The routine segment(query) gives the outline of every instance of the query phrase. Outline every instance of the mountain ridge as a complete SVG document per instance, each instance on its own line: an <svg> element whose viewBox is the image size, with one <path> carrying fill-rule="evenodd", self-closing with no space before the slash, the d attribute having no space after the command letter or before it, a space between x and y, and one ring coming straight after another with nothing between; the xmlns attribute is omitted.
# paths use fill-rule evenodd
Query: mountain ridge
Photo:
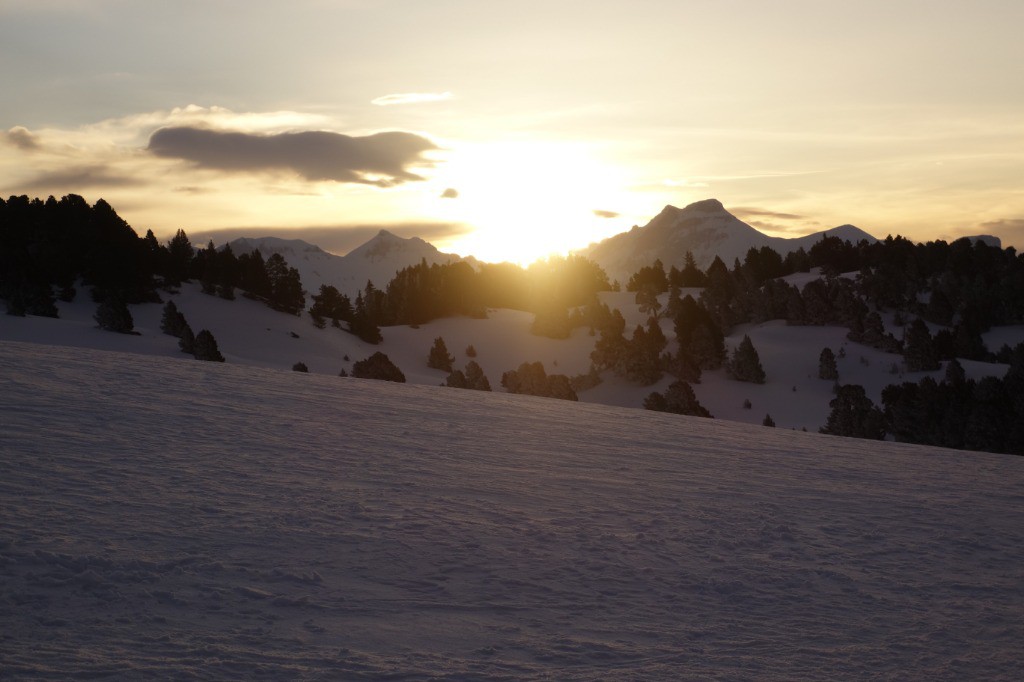
<svg viewBox="0 0 1024 682"><path fill-rule="evenodd" d="M611 277L624 282L636 271L660 258L665 267L684 267L686 252L692 253L698 267L705 269L717 255L729 266L737 258L742 261L749 249L771 248L783 255L801 248L807 250L825 236L834 236L856 243L863 239L873 242L878 241L876 237L852 225L843 225L795 238L771 237L744 222L728 211L719 200L712 198L691 203L681 208L668 204L644 226L638 226L576 251L600 264Z"/></svg>
<svg viewBox="0 0 1024 682"><path fill-rule="evenodd" d="M276 237L238 238L228 243L235 253L257 250L265 256L275 253L282 255L290 265L298 270L304 287L310 294L315 294L322 285L332 285L352 299L371 281L378 287L384 287L402 269L425 261L429 264L444 264L467 260L456 254L443 253L428 242L418 237L404 238L382 229L378 234L344 256L333 255L316 245L299 239L284 239Z"/></svg>

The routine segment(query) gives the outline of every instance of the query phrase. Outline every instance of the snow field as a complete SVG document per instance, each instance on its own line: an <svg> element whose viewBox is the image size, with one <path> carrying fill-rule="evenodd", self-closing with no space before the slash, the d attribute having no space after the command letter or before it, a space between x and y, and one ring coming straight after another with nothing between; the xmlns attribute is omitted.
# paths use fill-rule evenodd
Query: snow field
<svg viewBox="0 0 1024 682"><path fill-rule="evenodd" d="M1024 667L1024 458L853 440L589 404L351 379L180 359L0 341L0 671L14 679L625 679L1021 679Z"/></svg>

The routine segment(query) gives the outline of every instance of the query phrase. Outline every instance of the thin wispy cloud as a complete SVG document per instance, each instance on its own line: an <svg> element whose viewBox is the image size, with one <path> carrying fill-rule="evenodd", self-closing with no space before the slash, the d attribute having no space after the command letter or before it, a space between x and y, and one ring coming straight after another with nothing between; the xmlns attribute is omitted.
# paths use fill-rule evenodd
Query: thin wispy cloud
<svg viewBox="0 0 1024 682"><path fill-rule="evenodd" d="M459 193L456 189L452 188L446 188L439 197L446 199L454 199L459 197Z"/></svg>
<svg viewBox="0 0 1024 682"><path fill-rule="evenodd" d="M805 220L804 216L788 213L777 212L763 209L746 207L738 207L730 209L731 213L740 218L749 217L756 217L769 218L779 220Z"/></svg>
<svg viewBox="0 0 1024 682"><path fill-rule="evenodd" d="M438 148L429 140L416 134L398 131L384 132L362 137L356 137L328 131L308 131L261 135L238 132L228 132L190 127L172 127L159 129L150 137L148 150L156 156L187 161L200 168L233 172L292 171L308 181L326 181L367 184L386 187L424 179L407 168L412 165L424 163L422 153Z"/></svg>
<svg viewBox="0 0 1024 682"><path fill-rule="evenodd" d="M611 219L619 217L620 213L613 211L607 210L595 209L592 211L595 216L602 218Z"/></svg>
<svg viewBox="0 0 1024 682"><path fill-rule="evenodd" d="M378 106L384 106L403 105L434 102L448 100L453 98L452 92L444 92L442 93L398 93L385 95L371 100L371 103Z"/></svg>

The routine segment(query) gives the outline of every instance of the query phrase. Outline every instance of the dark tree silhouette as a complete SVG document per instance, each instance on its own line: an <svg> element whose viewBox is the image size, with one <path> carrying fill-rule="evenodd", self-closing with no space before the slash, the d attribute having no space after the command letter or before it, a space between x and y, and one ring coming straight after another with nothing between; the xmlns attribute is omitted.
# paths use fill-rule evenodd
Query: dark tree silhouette
<svg viewBox="0 0 1024 682"><path fill-rule="evenodd" d="M664 394L653 392L645 399L644 404L645 409L685 415L709 418L712 416L698 401L691 386L686 381L677 381L668 386Z"/></svg>
<svg viewBox="0 0 1024 682"><path fill-rule="evenodd" d="M220 352L215 338L209 330L203 329L195 336L194 347L194 355L197 359L207 361L224 362L225 359Z"/></svg>
<svg viewBox="0 0 1024 682"><path fill-rule="evenodd" d="M904 339L904 360L909 372L938 370L940 366L937 353L935 349L933 339L924 321L918 318L908 327Z"/></svg>
<svg viewBox="0 0 1024 682"><path fill-rule="evenodd" d="M105 330L122 333L131 333L134 328L133 318L127 306L122 299L112 297L108 297L99 303L94 317L99 327Z"/></svg>
<svg viewBox="0 0 1024 682"><path fill-rule="evenodd" d="M548 375L540 362L522 363L517 370L510 370L502 374L501 384L509 393L522 394L563 399L575 401L578 397L572 387L568 377L561 374Z"/></svg>
<svg viewBox="0 0 1024 682"><path fill-rule="evenodd" d="M365 359L354 363L351 375L353 377L405 383L406 377L387 355L379 351Z"/></svg>
<svg viewBox="0 0 1024 682"><path fill-rule="evenodd" d="M881 412L867 396L862 385L840 385L836 397L829 404L831 408L826 424L820 431L827 434L870 439L881 439L885 436L884 418Z"/></svg>
<svg viewBox="0 0 1024 682"><path fill-rule="evenodd" d="M189 354L194 355L195 351L195 336L190 326L186 322L181 330L179 338L179 347L182 352Z"/></svg>
<svg viewBox="0 0 1024 682"><path fill-rule="evenodd" d="M467 363L465 371L465 378L467 383L467 387L473 390L488 391L492 390L488 379L481 367L477 362L472 360Z"/></svg>
<svg viewBox="0 0 1024 682"><path fill-rule="evenodd" d="M734 352L727 367L728 372L732 378L741 381L761 384L765 383L766 377L764 370L749 335L745 335L743 339Z"/></svg>
<svg viewBox="0 0 1024 682"><path fill-rule="evenodd" d="M180 337L187 324L185 317L178 309L173 300L168 300L164 307L161 322L161 330L166 334L176 337Z"/></svg>
<svg viewBox="0 0 1024 682"><path fill-rule="evenodd" d="M819 379L834 381L838 380L839 376L837 367L836 358L830 347L823 348L819 356L819 362L818 375Z"/></svg>
<svg viewBox="0 0 1024 682"><path fill-rule="evenodd" d="M436 337L428 355L427 362L428 367L451 372L453 363L455 358L449 354L445 343L442 337Z"/></svg>

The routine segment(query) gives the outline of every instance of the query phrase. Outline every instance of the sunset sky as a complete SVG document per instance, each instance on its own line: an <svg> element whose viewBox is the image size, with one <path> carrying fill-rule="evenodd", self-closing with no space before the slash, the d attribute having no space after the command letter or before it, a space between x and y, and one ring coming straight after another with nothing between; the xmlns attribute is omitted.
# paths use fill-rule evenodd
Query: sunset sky
<svg viewBox="0 0 1024 682"><path fill-rule="evenodd" d="M1019 0L702 1L680 0L488 2L484 0L202 0L0 0L0 196L81 194L91 203L103 197L141 234L150 228L164 240L180 227L198 238L274 235L301 237L342 254L384 227L404 236L421 236L444 250L523 262L550 252L576 248L646 222L668 204L679 206L714 196L740 218L772 234L795 236L849 222L880 237L896 233L922 240L986 233L1024 250L1024 3Z"/></svg>

